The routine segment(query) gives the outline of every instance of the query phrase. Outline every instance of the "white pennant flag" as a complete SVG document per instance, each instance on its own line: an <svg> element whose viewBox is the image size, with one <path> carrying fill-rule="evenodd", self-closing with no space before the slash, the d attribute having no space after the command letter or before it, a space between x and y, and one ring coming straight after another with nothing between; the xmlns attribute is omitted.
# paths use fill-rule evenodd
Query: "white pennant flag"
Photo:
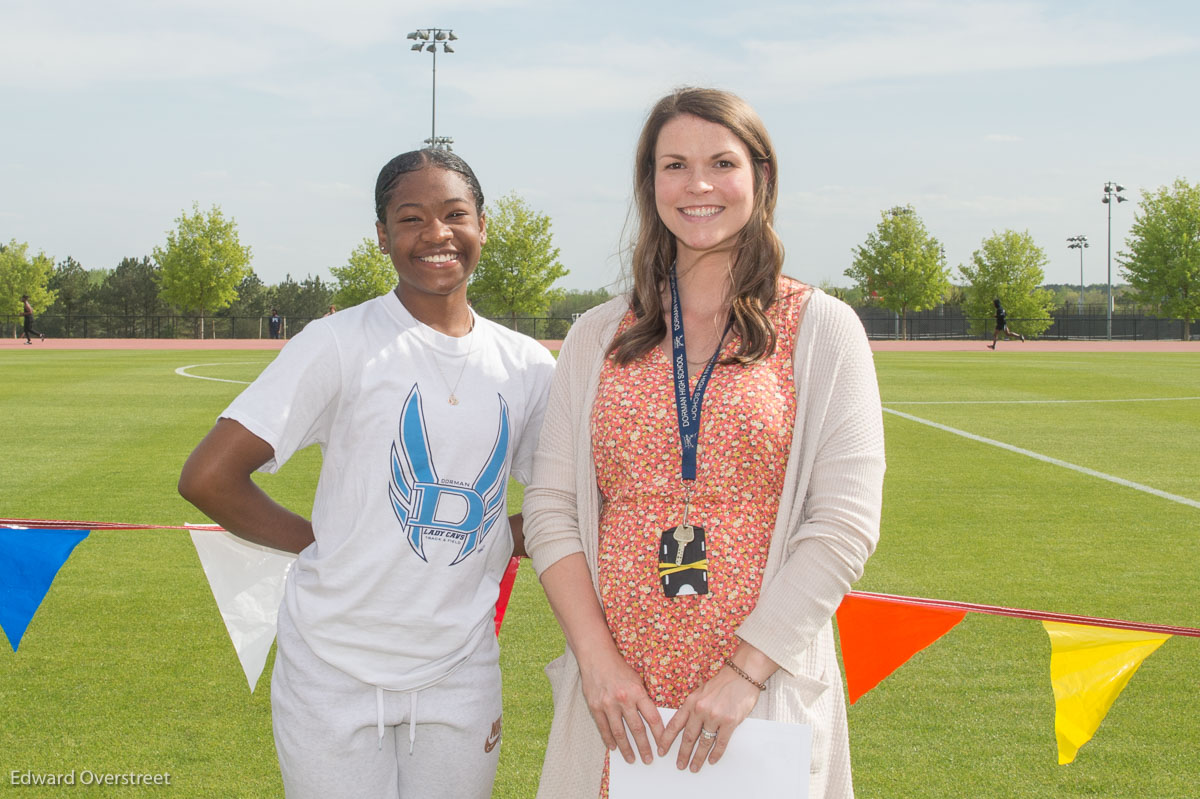
<svg viewBox="0 0 1200 799"><path fill-rule="evenodd" d="M278 614L287 573L296 558L294 554L250 543L227 532L192 529L192 540L252 692L262 672L272 643L276 635Z"/></svg>

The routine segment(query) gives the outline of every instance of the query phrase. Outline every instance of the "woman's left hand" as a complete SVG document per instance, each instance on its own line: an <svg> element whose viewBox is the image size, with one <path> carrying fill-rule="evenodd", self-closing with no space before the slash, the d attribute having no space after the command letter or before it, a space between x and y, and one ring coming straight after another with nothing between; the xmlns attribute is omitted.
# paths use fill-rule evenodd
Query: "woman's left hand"
<svg viewBox="0 0 1200 799"><path fill-rule="evenodd" d="M706 761L716 763L722 756L735 729L752 711L760 695L759 689L727 667L723 667L712 679L702 685L687 698L666 726L663 741L659 748L659 756L666 755L676 736L682 733L676 767L682 770L690 766L692 773L698 772Z"/></svg>

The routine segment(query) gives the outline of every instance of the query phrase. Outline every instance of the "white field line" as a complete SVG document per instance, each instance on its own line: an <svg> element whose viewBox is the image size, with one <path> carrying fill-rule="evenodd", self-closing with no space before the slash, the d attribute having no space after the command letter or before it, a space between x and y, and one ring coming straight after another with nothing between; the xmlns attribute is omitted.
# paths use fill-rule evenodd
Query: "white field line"
<svg viewBox="0 0 1200 799"><path fill-rule="evenodd" d="M1200 509L1200 501L1176 495L1141 484L1051 457L995 440L987 438L888 408L883 408L884 412L888 413L978 442L993 446L1117 484L1195 508Z"/></svg>
<svg viewBox="0 0 1200 799"><path fill-rule="evenodd" d="M248 385L250 381L226 379L190 374L187 370L202 367L230 365L243 365L255 362L226 362L224 363L207 363L182 366L174 370L176 374L189 378Z"/></svg>
<svg viewBox="0 0 1200 799"><path fill-rule="evenodd" d="M1200 400L1200 395L1191 397L1165 397L1143 398L1109 399L1048 400L978 400L940 401L889 401L888 405L962 405L1011 404L1065 404L1110 403L1152 402L1191 401Z"/></svg>

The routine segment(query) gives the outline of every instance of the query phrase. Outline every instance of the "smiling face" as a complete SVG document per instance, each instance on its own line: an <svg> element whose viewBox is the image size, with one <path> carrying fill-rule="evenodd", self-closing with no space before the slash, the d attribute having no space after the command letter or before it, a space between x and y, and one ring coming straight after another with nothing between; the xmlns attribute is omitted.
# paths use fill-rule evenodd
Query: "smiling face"
<svg viewBox="0 0 1200 799"><path fill-rule="evenodd" d="M424 303L439 297L450 297L460 293L465 296L467 280L478 264L482 246L486 241L486 222L476 209L476 198L461 175L448 169L430 166L399 176L389 194L383 222L376 222L380 248L390 256L399 278L396 294L411 311L414 303Z"/></svg>
<svg viewBox="0 0 1200 799"><path fill-rule="evenodd" d="M692 262L704 253L731 251L739 234L750 218L754 202L754 182L753 163L746 145L728 128L689 114L674 117L661 128L655 148L654 177L655 204L660 218L676 239L681 266Z"/></svg>

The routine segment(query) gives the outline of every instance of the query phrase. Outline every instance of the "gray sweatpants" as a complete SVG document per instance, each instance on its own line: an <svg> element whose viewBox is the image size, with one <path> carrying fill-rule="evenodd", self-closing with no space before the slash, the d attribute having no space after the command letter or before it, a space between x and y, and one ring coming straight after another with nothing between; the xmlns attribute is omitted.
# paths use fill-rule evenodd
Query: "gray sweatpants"
<svg viewBox="0 0 1200 799"><path fill-rule="evenodd" d="M302 640L284 609L279 614L278 647L271 683L273 731L287 799L489 799L498 763L501 728L501 686L496 639L489 635L471 657L443 681L416 692L387 691L359 681L319 659Z"/></svg>

